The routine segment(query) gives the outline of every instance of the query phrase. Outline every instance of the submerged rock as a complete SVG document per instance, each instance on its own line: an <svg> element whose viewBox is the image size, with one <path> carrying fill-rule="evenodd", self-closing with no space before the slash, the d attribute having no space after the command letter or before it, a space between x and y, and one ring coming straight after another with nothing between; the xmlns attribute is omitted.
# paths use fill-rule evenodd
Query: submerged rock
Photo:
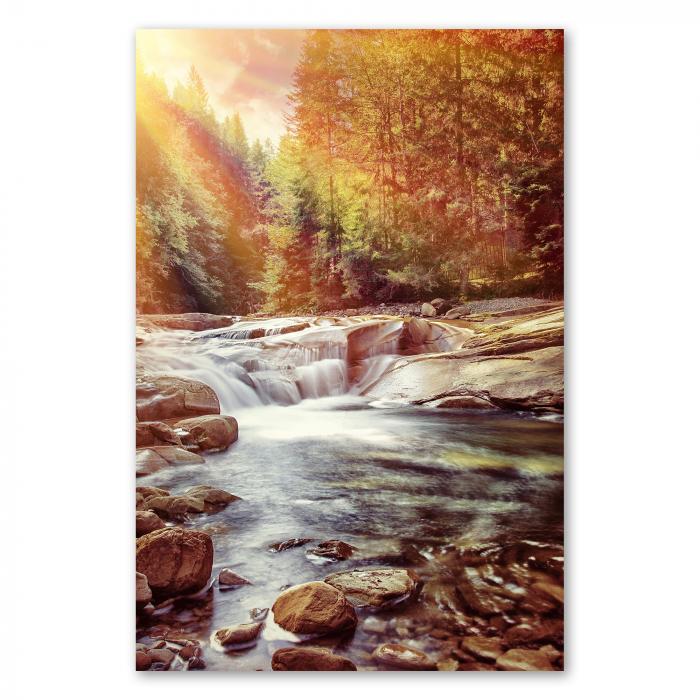
<svg viewBox="0 0 700 700"><path fill-rule="evenodd" d="M174 425L178 429L187 433L182 437L187 444L193 444L198 449L204 451L221 451L225 450L238 439L238 423L232 416L216 415L207 415L193 418L189 418L179 421Z"/></svg>
<svg viewBox="0 0 700 700"><path fill-rule="evenodd" d="M164 528L166 526L162 519L154 512L141 510L142 511L136 511L136 537L140 537L156 530Z"/></svg>
<svg viewBox="0 0 700 700"><path fill-rule="evenodd" d="M286 647L277 650L272 656L271 665L273 671L357 671L355 664L348 659L337 655L324 648L310 647Z"/></svg>
<svg viewBox="0 0 700 700"><path fill-rule="evenodd" d="M136 383L136 405L137 417L139 421L160 421L164 419L188 417L220 413L220 405L215 392L207 385L199 381L177 377L164 376L155 378L142 379Z"/></svg>
<svg viewBox="0 0 700 700"><path fill-rule="evenodd" d="M338 589L319 581L297 585L287 590L278 597L272 608L276 623L285 630L302 634L322 635L354 628L357 623L357 616L352 606Z"/></svg>
<svg viewBox="0 0 700 700"><path fill-rule="evenodd" d="M501 670L508 671L552 671L554 670L547 655L541 651L524 649L511 649L497 659L496 664Z"/></svg>
<svg viewBox="0 0 700 700"><path fill-rule="evenodd" d="M271 544L268 548L268 551L275 552L279 552L298 547L313 541L309 538L292 538L287 540Z"/></svg>
<svg viewBox="0 0 700 700"><path fill-rule="evenodd" d="M198 591L206 585L212 573L213 555L213 546L211 538L204 532L179 528L166 528L145 535L137 540L136 559L136 571L145 575L155 598L161 600L175 596Z"/></svg>
<svg viewBox="0 0 700 700"><path fill-rule="evenodd" d="M245 647L254 645L256 640L262 629L263 623L259 622L254 622L250 623L243 623L220 629L214 633L215 640L224 647Z"/></svg>
<svg viewBox="0 0 700 700"><path fill-rule="evenodd" d="M354 549L351 545L339 540L330 540L322 542L315 548L308 550L309 554L334 560L346 560L352 556Z"/></svg>
<svg viewBox="0 0 700 700"><path fill-rule="evenodd" d="M408 597L416 591L419 583L419 577L410 569L371 569L369 570L356 570L333 574L325 578L325 582L338 589L345 594L352 604L360 607L367 606L377 607L395 603Z"/></svg>
<svg viewBox="0 0 700 700"><path fill-rule="evenodd" d="M423 671L426 670L437 670L437 663L422 651L400 644L386 643L380 645L373 651L372 656L378 663L405 670Z"/></svg>
<svg viewBox="0 0 700 700"><path fill-rule="evenodd" d="M232 570L224 567L219 573L218 578L219 586L222 588L238 587L244 585L249 585L252 583Z"/></svg>

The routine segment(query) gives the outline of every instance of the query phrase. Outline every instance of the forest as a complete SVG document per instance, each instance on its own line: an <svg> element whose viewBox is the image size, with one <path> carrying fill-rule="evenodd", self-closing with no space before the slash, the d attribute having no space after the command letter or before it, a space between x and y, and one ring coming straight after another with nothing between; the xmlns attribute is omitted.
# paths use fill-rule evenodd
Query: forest
<svg viewBox="0 0 700 700"><path fill-rule="evenodd" d="M255 311L309 313L383 302L424 300L433 297L470 299L523 294L559 299L563 294L563 31L552 30L310 30L305 37L288 98L287 131L278 144L250 142L238 113L218 118L210 104L206 85L193 65L186 81L169 90L163 79L136 62L136 302L138 313L209 312L247 314Z"/></svg>

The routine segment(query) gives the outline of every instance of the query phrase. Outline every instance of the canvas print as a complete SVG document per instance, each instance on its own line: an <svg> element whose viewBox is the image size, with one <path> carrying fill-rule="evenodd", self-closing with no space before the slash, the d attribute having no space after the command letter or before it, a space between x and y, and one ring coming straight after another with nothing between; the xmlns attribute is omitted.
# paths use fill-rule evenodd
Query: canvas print
<svg viewBox="0 0 700 700"><path fill-rule="evenodd" d="M564 669L564 310L563 31L556 29L265 30L146 29L136 32L136 360L135 665L140 671L558 671Z"/></svg>

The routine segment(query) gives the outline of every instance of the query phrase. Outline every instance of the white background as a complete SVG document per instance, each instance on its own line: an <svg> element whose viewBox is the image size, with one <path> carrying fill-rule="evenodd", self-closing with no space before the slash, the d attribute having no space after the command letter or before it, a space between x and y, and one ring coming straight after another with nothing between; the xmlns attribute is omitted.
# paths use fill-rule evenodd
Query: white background
<svg viewBox="0 0 700 700"><path fill-rule="evenodd" d="M0 514L3 519L0 684L8 687L7 698L33 698L56 694L74 698L179 698L271 693L297 698L445 694L532 698L697 696L698 616L698 345L698 25L690 3L608 2L400 2L209 2L205 0L143 2L1 1L0 176L2 409L0 456L3 492ZM133 269L134 226L133 59L135 28L155 26L357 26L562 27L566 29L567 185L567 672L560 674L346 674L342 678L303 674L135 674L133 667Z"/></svg>

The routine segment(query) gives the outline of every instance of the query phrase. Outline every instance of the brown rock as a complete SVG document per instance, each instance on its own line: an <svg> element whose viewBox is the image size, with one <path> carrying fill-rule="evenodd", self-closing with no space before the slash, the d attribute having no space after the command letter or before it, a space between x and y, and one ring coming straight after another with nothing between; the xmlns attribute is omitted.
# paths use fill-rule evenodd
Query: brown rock
<svg viewBox="0 0 700 700"><path fill-rule="evenodd" d="M297 585L287 590L278 597L272 608L276 624L289 631L302 634L326 634L354 628L357 623L357 617L353 608L342 593L334 587L319 581Z"/></svg>
<svg viewBox="0 0 700 700"><path fill-rule="evenodd" d="M186 443L194 443L198 449L206 451L223 451L238 439L238 424L235 418L230 416L214 415L207 415L183 420L175 424L175 427L188 433L183 439Z"/></svg>
<svg viewBox="0 0 700 700"><path fill-rule="evenodd" d="M547 641L561 641L563 637L563 624L562 620L556 619L551 619L532 624L528 623L522 623L508 629L504 635L504 642L509 646L517 646L523 644L529 644Z"/></svg>
<svg viewBox="0 0 700 700"><path fill-rule="evenodd" d="M136 671L143 671L147 670L151 667L152 661L151 657L149 653L144 651L136 651L136 656L135 660L136 666Z"/></svg>
<svg viewBox="0 0 700 700"><path fill-rule="evenodd" d="M355 664L348 659L337 655L324 648L306 647L285 647L277 650L273 655L271 665L273 671L357 671Z"/></svg>
<svg viewBox="0 0 700 700"><path fill-rule="evenodd" d="M138 421L156 421L172 418L181 418L220 413L219 401L214 391L207 385L195 380L164 376L138 381L136 388L136 406Z"/></svg>
<svg viewBox="0 0 700 700"><path fill-rule="evenodd" d="M511 649L497 659L496 664L501 670L508 671L552 671L554 670L546 654L540 651L523 649Z"/></svg>
<svg viewBox="0 0 700 700"><path fill-rule="evenodd" d="M187 513L201 513L205 511L205 505L203 500L188 496L153 496L146 499L145 504L147 508L165 516L181 516Z"/></svg>
<svg viewBox="0 0 700 700"><path fill-rule="evenodd" d="M419 671L426 670L437 670L437 664L426 654L419 650L400 644L385 643L378 646L374 651L372 655L376 662L396 668Z"/></svg>
<svg viewBox="0 0 700 700"><path fill-rule="evenodd" d="M153 421L137 422L136 427L136 447L144 447L160 445L169 445L182 446L180 438L172 427L163 422Z"/></svg>
<svg viewBox="0 0 700 700"><path fill-rule="evenodd" d="M313 541L309 538L294 538L272 544L268 547L268 551L279 552L289 549L301 546L307 543Z"/></svg>
<svg viewBox="0 0 700 700"><path fill-rule="evenodd" d="M437 311L432 304L426 302L422 304L421 309L421 316L428 317L433 317L437 315Z"/></svg>
<svg viewBox="0 0 700 700"><path fill-rule="evenodd" d="M137 510L136 513L136 537L140 537L156 530L164 528L165 524L158 515L151 511Z"/></svg>
<svg viewBox="0 0 700 700"><path fill-rule="evenodd" d="M212 572L213 548L211 538L204 532L179 528L166 528L145 535L137 540L136 561L136 570L146 576L154 598L161 600L175 596L198 591L206 585Z"/></svg>
<svg viewBox="0 0 700 700"><path fill-rule="evenodd" d="M170 650L166 648L158 648L156 649L151 649L149 653L152 663L162 664L164 670L168 669L175 657L175 654Z"/></svg>
<svg viewBox="0 0 700 700"><path fill-rule="evenodd" d="M483 637L467 637L462 640L461 645L462 649L468 652L477 658L483 660L494 661L502 655L503 651L502 645L499 638Z"/></svg>
<svg viewBox="0 0 700 700"><path fill-rule="evenodd" d="M220 571L218 577L219 587L237 587L243 585L250 585L251 582L235 573L232 569L225 568Z"/></svg>
<svg viewBox="0 0 700 700"><path fill-rule="evenodd" d="M312 549L308 550L311 554L322 557L335 560L346 560L352 556L354 549L352 546L339 540L329 540L319 544L318 546Z"/></svg>
<svg viewBox="0 0 700 700"><path fill-rule="evenodd" d="M225 505L234 501L242 499L224 490L206 485L198 485L190 488L185 491L184 495L202 500L212 505Z"/></svg>
<svg viewBox="0 0 700 700"><path fill-rule="evenodd" d="M556 584L542 581L533 584L532 589L542 594L562 607L564 604L564 591L563 587Z"/></svg>
<svg viewBox="0 0 700 700"><path fill-rule="evenodd" d="M193 313L170 314L145 314L137 316L137 323L147 326L151 325L163 328L182 330L198 331L222 328L231 325L234 321L232 316L210 314L206 313L192 312Z"/></svg>
<svg viewBox="0 0 700 700"><path fill-rule="evenodd" d="M225 647L229 646L234 647L245 647L254 645L262 629L263 623L259 622L243 623L217 630L214 635L218 643Z"/></svg>
<svg viewBox="0 0 700 700"><path fill-rule="evenodd" d="M170 495L169 491L159 488L151 486L136 486L136 493L141 496L145 499L151 496L166 496Z"/></svg>
<svg viewBox="0 0 700 700"><path fill-rule="evenodd" d="M147 604L151 602L152 596L152 592L149 586L147 577L137 571L136 574L136 606L137 610L142 610Z"/></svg>
<svg viewBox="0 0 700 700"><path fill-rule="evenodd" d="M352 604L360 607L367 606L377 607L395 603L411 595L417 590L419 578L411 569L372 569L370 570L356 570L334 574L324 578L325 582L338 589L344 593Z"/></svg>
<svg viewBox="0 0 700 700"><path fill-rule="evenodd" d="M204 459L200 456L182 448L168 445L162 445L146 448L141 448L136 450L136 476L144 476L154 473L164 468L184 464L196 464L203 463Z"/></svg>

